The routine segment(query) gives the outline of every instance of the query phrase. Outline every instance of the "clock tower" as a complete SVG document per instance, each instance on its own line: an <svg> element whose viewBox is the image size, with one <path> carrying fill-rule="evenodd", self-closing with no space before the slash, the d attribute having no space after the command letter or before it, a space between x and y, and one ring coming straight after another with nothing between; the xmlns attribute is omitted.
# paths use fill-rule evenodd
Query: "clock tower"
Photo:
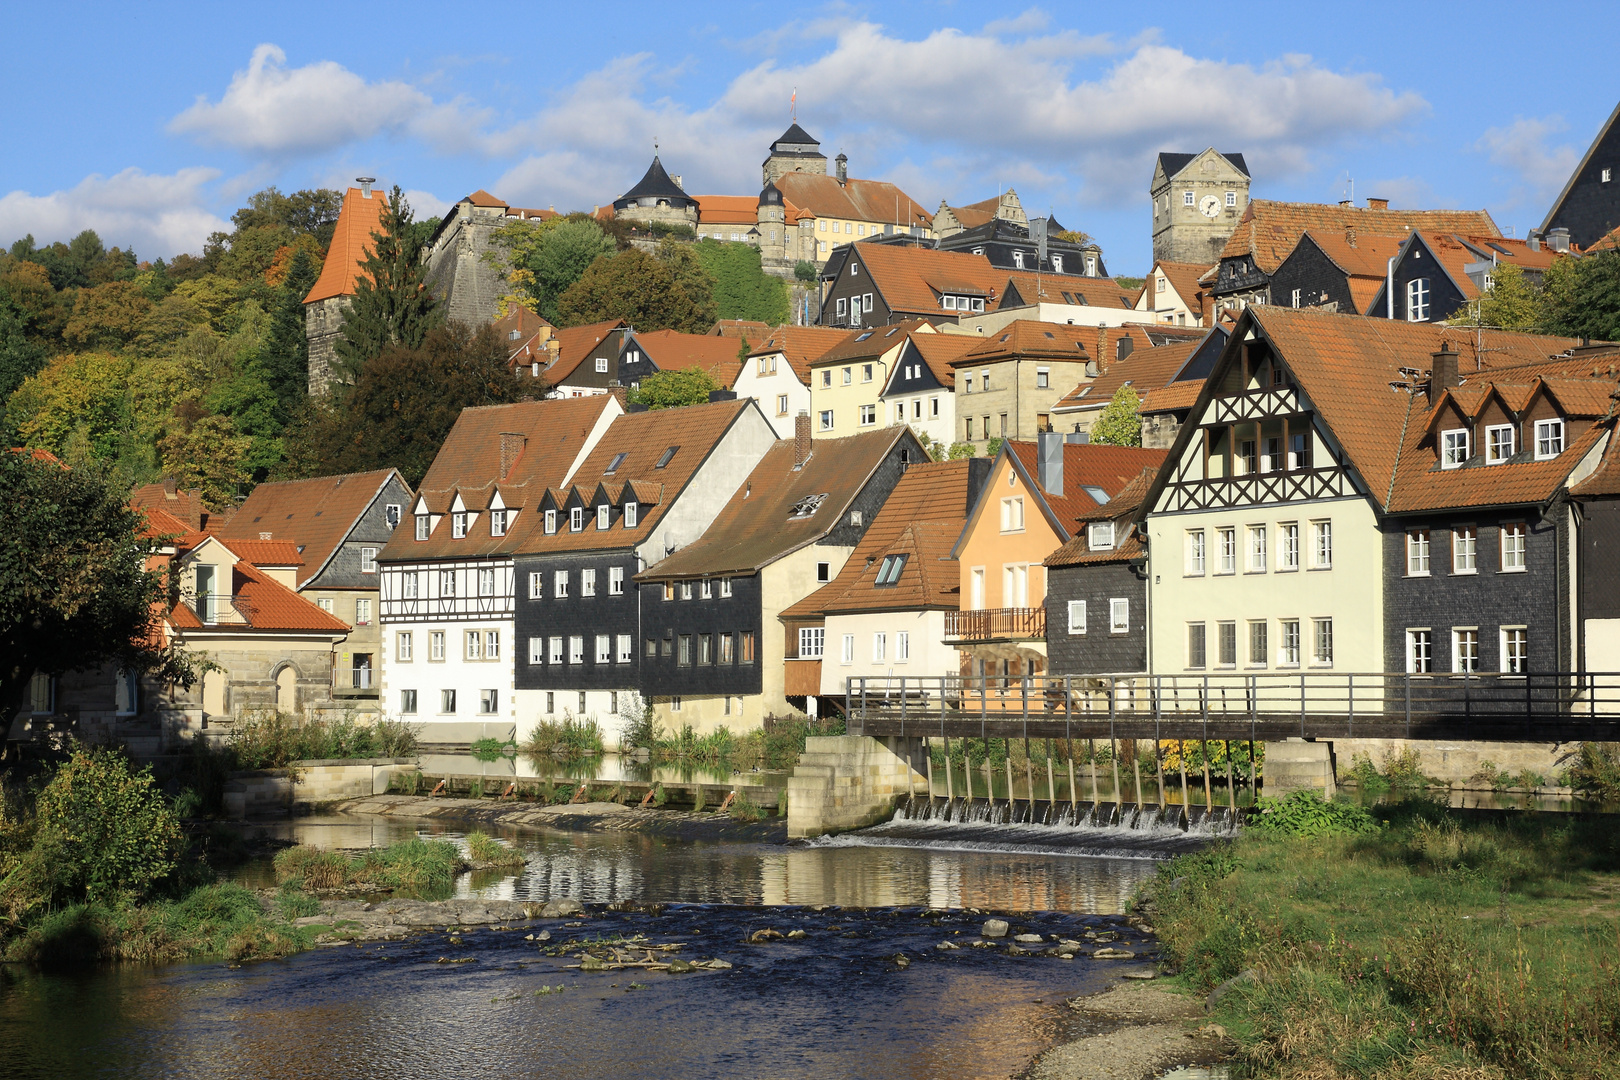
<svg viewBox="0 0 1620 1080"><path fill-rule="evenodd" d="M1211 148L1197 154L1159 153L1150 189L1153 257L1155 262L1165 261L1210 266L1218 261L1222 248L1241 220L1249 200L1250 177L1242 154L1218 152Z"/></svg>

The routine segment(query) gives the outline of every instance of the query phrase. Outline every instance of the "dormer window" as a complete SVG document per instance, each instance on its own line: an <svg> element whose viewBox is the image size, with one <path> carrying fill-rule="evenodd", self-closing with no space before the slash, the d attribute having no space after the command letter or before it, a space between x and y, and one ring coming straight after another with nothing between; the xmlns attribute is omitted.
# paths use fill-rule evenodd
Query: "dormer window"
<svg viewBox="0 0 1620 1080"><path fill-rule="evenodd" d="M623 526L626 528L633 528L637 526L639 508L637 502L630 502L625 504L623 515Z"/></svg>
<svg viewBox="0 0 1620 1080"><path fill-rule="evenodd" d="M1486 428L1486 454L1488 463L1499 463L1507 461L1515 453L1515 433L1512 425L1497 425Z"/></svg>
<svg viewBox="0 0 1620 1080"><path fill-rule="evenodd" d="M554 509L547 509L544 513L544 532L549 535L557 533L557 511Z"/></svg>
<svg viewBox="0 0 1620 1080"><path fill-rule="evenodd" d="M1448 469L1460 467L1469 459L1470 433L1465 429L1454 429L1441 432L1441 467Z"/></svg>
<svg viewBox="0 0 1620 1080"><path fill-rule="evenodd" d="M584 508L577 506L570 509L570 528L572 532L579 532L583 530L584 526Z"/></svg>
<svg viewBox="0 0 1620 1080"><path fill-rule="evenodd" d="M906 562L908 558L907 554L887 555L883 561L874 582L875 587L892 587L896 585Z"/></svg>
<svg viewBox="0 0 1620 1080"><path fill-rule="evenodd" d="M1114 527L1114 522L1099 522L1088 525L1088 549L1094 551L1104 551L1113 550L1115 546Z"/></svg>
<svg viewBox="0 0 1620 1080"><path fill-rule="evenodd" d="M456 539L464 538L466 536L469 516L467 512L455 512L452 516L452 536Z"/></svg>
<svg viewBox="0 0 1620 1080"><path fill-rule="evenodd" d="M611 506L607 504L602 504L597 507L596 518L596 526L599 531L605 531L611 526Z"/></svg>
<svg viewBox="0 0 1620 1080"><path fill-rule="evenodd" d="M424 541L429 538L431 530L431 519L429 514L417 514L415 517L415 539L418 541Z"/></svg>
<svg viewBox="0 0 1620 1080"><path fill-rule="evenodd" d="M1535 456L1539 461L1555 457L1562 452L1564 441L1564 423L1562 419L1553 419L1535 422Z"/></svg>
<svg viewBox="0 0 1620 1080"><path fill-rule="evenodd" d="M490 511L490 536L495 537L505 536L507 527L507 512L504 508Z"/></svg>
<svg viewBox="0 0 1620 1080"><path fill-rule="evenodd" d="M804 519L813 516L827 496L827 492L805 497L796 502L790 511L790 519Z"/></svg>

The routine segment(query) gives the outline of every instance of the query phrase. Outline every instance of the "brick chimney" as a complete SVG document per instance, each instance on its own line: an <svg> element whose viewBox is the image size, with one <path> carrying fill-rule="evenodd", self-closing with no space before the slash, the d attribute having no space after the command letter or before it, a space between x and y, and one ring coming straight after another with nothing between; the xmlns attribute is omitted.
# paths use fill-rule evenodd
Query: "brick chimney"
<svg viewBox="0 0 1620 1080"><path fill-rule="evenodd" d="M1453 350L1450 342L1444 342L1440 350L1432 355L1432 361L1430 391L1432 395L1437 395L1442 391L1459 385L1458 362L1458 354Z"/></svg>
<svg viewBox="0 0 1620 1080"><path fill-rule="evenodd" d="M794 450L794 468L799 469L809 460L812 450L811 422L808 410L801 409L795 419Z"/></svg>
<svg viewBox="0 0 1620 1080"><path fill-rule="evenodd" d="M501 460L500 465L500 478L505 479L509 474L522 453L526 442L526 437L520 434L504 432L500 435Z"/></svg>
<svg viewBox="0 0 1620 1080"><path fill-rule="evenodd" d="M1367 208L1374 210L1387 210L1389 205L1389 200L1386 198L1379 198L1369 197L1367 200Z"/></svg>
<svg viewBox="0 0 1620 1080"><path fill-rule="evenodd" d="M560 340L553 337L549 339L545 342L545 346L549 359L547 364L555 364L560 358Z"/></svg>

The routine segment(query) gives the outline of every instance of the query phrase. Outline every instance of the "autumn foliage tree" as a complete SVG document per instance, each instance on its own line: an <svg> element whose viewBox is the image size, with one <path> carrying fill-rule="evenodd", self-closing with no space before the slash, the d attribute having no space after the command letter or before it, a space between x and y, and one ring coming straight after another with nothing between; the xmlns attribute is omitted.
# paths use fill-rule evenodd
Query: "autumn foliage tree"
<svg viewBox="0 0 1620 1080"><path fill-rule="evenodd" d="M1134 388L1124 384L1117 390L1092 427L1090 438L1093 443L1118 446L1141 447L1141 424L1138 412L1140 398Z"/></svg>

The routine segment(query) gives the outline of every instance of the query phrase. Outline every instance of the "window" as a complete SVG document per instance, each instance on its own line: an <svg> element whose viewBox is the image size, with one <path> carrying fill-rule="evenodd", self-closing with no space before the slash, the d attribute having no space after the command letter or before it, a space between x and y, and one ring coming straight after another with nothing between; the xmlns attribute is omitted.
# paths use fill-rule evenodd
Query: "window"
<svg viewBox="0 0 1620 1080"><path fill-rule="evenodd" d="M1455 429L1442 432L1441 440L1442 452L1442 467L1447 469L1461 467L1469 457L1470 433L1465 429Z"/></svg>
<svg viewBox="0 0 1620 1080"><path fill-rule="evenodd" d="M1331 618L1313 619L1314 642L1313 663L1319 665L1331 665L1333 661L1333 622Z"/></svg>
<svg viewBox="0 0 1620 1080"><path fill-rule="evenodd" d="M1406 290L1407 306L1407 320L1413 322L1423 322L1429 319L1430 284L1428 278L1415 278L1408 282Z"/></svg>
<svg viewBox="0 0 1620 1080"><path fill-rule="evenodd" d="M895 659L897 663L909 662L909 632L901 631L896 633L896 654Z"/></svg>
<svg viewBox="0 0 1620 1080"><path fill-rule="evenodd" d="M1237 555L1236 550L1236 532L1234 527L1224 527L1217 530L1218 558L1218 567L1217 572L1221 574L1232 574L1236 572Z"/></svg>
<svg viewBox="0 0 1620 1080"><path fill-rule="evenodd" d="M540 572L530 572L528 575L528 597L532 600L543 599L543 574Z"/></svg>
<svg viewBox="0 0 1620 1080"><path fill-rule="evenodd" d="M1479 671L1479 642L1477 629L1454 629L1452 633L1453 655L1452 672L1457 673L1474 673Z"/></svg>
<svg viewBox="0 0 1620 1080"><path fill-rule="evenodd" d="M601 666L611 662L611 649L612 643L610 635L598 633L595 637L595 662Z"/></svg>
<svg viewBox="0 0 1620 1080"><path fill-rule="evenodd" d="M452 689L441 690L441 713L452 714L456 713L456 690Z"/></svg>
<svg viewBox="0 0 1620 1080"><path fill-rule="evenodd" d="M1514 428L1510 425L1488 426L1486 430L1487 450L1487 462L1498 463L1505 461L1514 454Z"/></svg>
<svg viewBox="0 0 1620 1080"><path fill-rule="evenodd" d="M1521 675L1527 673L1527 629L1523 627L1503 627L1500 631L1500 643L1501 671L1505 674Z"/></svg>
<svg viewBox="0 0 1620 1080"><path fill-rule="evenodd" d="M1232 621L1222 621L1217 624L1218 634L1218 665L1226 667L1236 667L1237 641L1236 623Z"/></svg>
<svg viewBox="0 0 1620 1080"><path fill-rule="evenodd" d="M1535 455L1538 460L1557 456L1563 450L1564 434L1564 422L1560 419L1536 421L1534 429L1535 437Z"/></svg>
<svg viewBox="0 0 1620 1080"><path fill-rule="evenodd" d="M718 644L719 649L718 662L724 665L730 665L735 663L735 636L729 633L719 635Z"/></svg>
<svg viewBox="0 0 1620 1080"><path fill-rule="evenodd" d="M719 595L723 598L728 598L732 596L732 588L733 584L732 579L728 577L720 580L720 586Z"/></svg>
<svg viewBox="0 0 1620 1080"><path fill-rule="evenodd" d="M1300 565L1299 534L1299 526L1297 522L1279 523L1278 571L1297 571Z"/></svg>
<svg viewBox="0 0 1620 1080"><path fill-rule="evenodd" d="M565 570L558 570L554 572L553 596L559 599L569 597L569 572Z"/></svg>
<svg viewBox="0 0 1620 1080"><path fill-rule="evenodd" d="M597 573L594 568L586 568L581 571L581 597L593 597L596 593L596 579Z"/></svg>
<svg viewBox="0 0 1620 1080"><path fill-rule="evenodd" d="M841 369L841 381L842 385L851 385L853 380L853 369L850 367L845 367Z"/></svg>
<svg viewBox="0 0 1620 1080"><path fill-rule="evenodd" d="M1300 625L1298 619L1285 619L1279 621L1279 629L1280 633L1278 663L1283 666L1298 666L1300 662Z"/></svg>
<svg viewBox="0 0 1620 1080"><path fill-rule="evenodd" d="M568 638L568 645L569 663L573 665L582 665L584 661L584 638L580 635L573 635Z"/></svg>
<svg viewBox="0 0 1620 1080"><path fill-rule="evenodd" d="M830 409L819 411L820 430L825 431L829 431L833 429L834 425L834 411Z"/></svg>
<svg viewBox="0 0 1620 1080"><path fill-rule="evenodd" d="M430 661L443 661L445 657L445 634L441 631L430 632Z"/></svg>
<svg viewBox="0 0 1620 1080"><path fill-rule="evenodd" d="M431 522L430 516L426 514L419 514L415 516L415 539L418 541L425 541L430 537Z"/></svg>
<svg viewBox="0 0 1620 1080"><path fill-rule="evenodd" d="M875 405L871 404L862 404L859 409L859 421L861 426L870 426L876 423Z"/></svg>
<svg viewBox="0 0 1620 1080"><path fill-rule="evenodd" d="M1248 661L1250 666L1265 666L1269 661L1268 636L1268 623L1264 620L1251 620L1249 624L1249 656Z"/></svg>
<svg viewBox="0 0 1620 1080"><path fill-rule="evenodd" d="M1296 309L1300 307L1301 294L1302 289L1296 288L1291 291L1291 306Z"/></svg>
<svg viewBox="0 0 1620 1080"><path fill-rule="evenodd" d="M1267 543L1268 537L1266 525L1248 527L1248 571L1252 573L1264 573L1267 569Z"/></svg>
<svg viewBox="0 0 1620 1080"><path fill-rule="evenodd" d="M1429 629L1413 629L1406 632L1407 650L1407 672L1414 674L1429 674L1433 672L1432 633Z"/></svg>
<svg viewBox="0 0 1620 1080"><path fill-rule="evenodd" d="M1186 566L1185 571L1188 576L1204 576L1206 568L1206 547L1205 534L1203 530L1190 530L1186 535Z"/></svg>
<svg viewBox="0 0 1620 1080"><path fill-rule="evenodd" d="M479 568L478 573L478 595L483 596L493 596L495 592L495 570L491 568Z"/></svg>
<svg viewBox="0 0 1620 1080"><path fill-rule="evenodd" d="M622 595L624 591L624 567L609 567L608 574L609 595Z"/></svg>
<svg viewBox="0 0 1620 1080"><path fill-rule="evenodd" d="M604 531L610 528L611 524L612 509L610 505L606 504L602 504L597 507L596 514L596 528L600 531Z"/></svg>
<svg viewBox="0 0 1620 1080"><path fill-rule="evenodd" d="M817 562L817 576L816 580L821 583L829 582L831 578L830 563L826 562Z"/></svg>
<svg viewBox="0 0 1620 1080"><path fill-rule="evenodd" d="M1207 656L1206 627L1203 622L1188 623L1187 648L1187 666L1191 668L1203 668L1207 666Z"/></svg>
<svg viewBox="0 0 1620 1080"><path fill-rule="evenodd" d="M705 600L713 598L713 590L712 579L705 578L700 582L699 593L700 598Z"/></svg>
<svg viewBox="0 0 1620 1080"><path fill-rule="evenodd" d="M1332 521L1325 520L1312 522L1313 552L1313 569L1330 569L1333 561L1332 532Z"/></svg>
<svg viewBox="0 0 1620 1080"><path fill-rule="evenodd" d="M1049 369L1045 368L1036 368L1036 388L1043 389L1049 388Z"/></svg>
<svg viewBox="0 0 1620 1080"><path fill-rule="evenodd" d="M528 664L533 665L541 665L544 661L544 654L545 638L536 636L528 638Z"/></svg>
<svg viewBox="0 0 1620 1080"><path fill-rule="evenodd" d="M604 472L604 475L613 475L628 456L628 452L617 452ZM760 363L763 364L763 358Z"/></svg>
<svg viewBox="0 0 1620 1080"><path fill-rule="evenodd" d="M891 587L896 585L908 558L908 554L886 555L881 564L874 582L875 587Z"/></svg>
<svg viewBox="0 0 1620 1080"><path fill-rule="evenodd" d="M418 706L417 701L417 691L413 689L401 690L400 699L400 713L407 715L413 715L417 713Z"/></svg>
<svg viewBox="0 0 1620 1080"><path fill-rule="evenodd" d="M595 371L598 373L607 373L608 369L608 357L597 357L595 360Z"/></svg>
<svg viewBox="0 0 1620 1080"><path fill-rule="evenodd" d="M1257 470L1257 448L1255 440L1241 440L1239 446L1235 468L1236 475L1253 475Z"/></svg>
<svg viewBox="0 0 1620 1080"><path fill-rule="evenodd" d="M507 510L491 510L490 515L490 535L496 537L505 535L507 527Z"/></svg>
<svg viewBox="0 0 1620 1080"><path fill-rule="evenodd" d="M756 655L755 646L755 636L753 632L743 632L740 636L740 662L744 664L751 664L755 662Z"/></svg>
<svg viewBox="0 0 1620 1080"><path fill-rule="evenodd" d="M1308 435L1303 433L1294 433L1289 436L1290 447L1287 468L1292 469L1308 469L1311 464L1311 453Z"/></svg>
<svg viewBox="0 0 1620 1080"><path fill-rule="evenodd" d="M360 626L369 626L372 621L372 602L370 598L356 598L356 606L355 625Z"/></svg>
<svg viewBox="0 0 1620 1080"><path fill-rule="evenodd" d="M419 575L415 572L406 572L400 575L404 599L416 599L418 595L419 583Z"/></svg>
<svg viewBox="0 0 1620 1080"><path fill-rule="evenodd" d="M1010 497L1001 499L1001 533L1022 532L1025 528L1024 507L1024 501L1022 497Z"/></svg>
<svg viewBox="0 0 1620 1080"><path fill-rule="evenodd" d="M802 659L819 659L823 654L825 635L825 629L820 627L801 627L798 633L798 657Z"/></svg>
<svg viewBox="0 0 1620 1080"><path fill-rule="evenodd" d="M1225 205L1228 207L1235 207L1237 203L1237 195L1235 191L1229 191L1225 193Z"/></svg>
<svg viewBox="0 0 1620 1080"><path fill-rule="evenodd" d="M1111 598L1110 603L1110 632L1116 634L1129 632L1129 600L1125 598Z"/></svg>
<svg viewBox="0 0 1620 1080"><path fill-rule="evenodd" d="M553 636L548 638L548 662L552 665L561 665L564 660L564 639L560 636Z"/></svg>
<svg viewBox="0 0 1620 1080"><path fill-rule="evenodd" d="M930 398L930 418L937 418L940 414L940 399L937 395Z"/></svg>
<svg viewBox="0 0 1620 1080"><path fill-rule="evenodd" d="M1522 523L1504 524L1500 529L1501 558L1500 566L1501 572L1522 572L1527 569L1526 556L1527 527Z"/></svg>
<svg viewBox="0 0 1620 1080"><path fill-rule="evenodd" d="M667 467L679 449L679 445L667 447L663 452L655 463L654 469L662 469Z"/></svg>
<svg viewBox="0 0 1620 1080"><path fill-rule="evenodd" d="M887 657L887 633L879 632L873 634L873 662L878 663L885 662Z"/></svg>
<svg viewBox="0 0 1620 1080"><path fill-rule="evenodd" d="M483 644L483 635L481 631L466 631L465 636L465 660L474 661L482 660L483 656L482 648Z"/></svg>
<svg viewBox="0 0 1620 1080"><path fill-rule="evenodd" d="M1413 530L1406 534L1407 576L1428 576L1430 572L1430 534L1428 530Z"/></svg>
<svg viewBox="0 0 1620 1080"><path fill-rule="evenodd" d="M584 526L584 511L583 507L577 506L569 509L569 523L571 532L579 532L583 530Z"/></svg>
<svg viewBox="0 0 1620 1080"><path fill-rule="evenodd" d="M1469 525L1453 529L1452 536L1453 574L1477 574L1477 529Z"/></svg>
<svg viewBox="0 0 1620 1080"><path fill-rule="evenodd" d="M1016 250L1013 253L1015 268L1024 269L1024 252ZM950 300L954 301L954 297L949 297ZM954 307L954 303L950 306Z"/></svg>
<svg viewBox="0 0 1620 1080"><path fill-rule="evenodd" d="M1195 199L1194 192L1190 191L1185 191L1184 196L1183 205L1190 207L1195 205Z"/></svg>
<svg viewBox="0 0 1620 1080"><path fill-rule="evenodd" d="M547 509L544 513L544 532L549 535L557 532L557 511L554 509Z"/></svg>
<svg viewBox="0 0 1620 1080"><path fill-rule="evenodd" d="M623 512L623 527L628 529L637 527L639 510L639 505L635 502L630 502L625 504Z"/></svg>
<svg viewBox="0 0 1620 1080"><path fill-rule="evenodd" d="M385 522L388 529L392 530L398 527L401 520L401 511L402 509L400 504L385 504Z"/></svg>
<svg viewBox="0 0 1620 1080"><path fill-rule="evenodd" d="M1601 170L1601 175L1600 182L1607 183L1611 181L1613 169L1606 167Z"/></svg>
<svg viewBox="0 0 1620 1080"><path fill-rule="evenodd" d="M494 714L498 711L498 691L494 689L485 689L480 691L480 713L485 715Z"/></svg>
<svg viewBox="0 0 1620 1080"><path fill-rule="evenodd" d="M440 598L452 598L456 596L457 576L455 570L445 570L440 572Z"/></svg>
<svg viewBox="0 0 1620 1080"><path fill-rule="evenodd" d="M678 666L689 667L692 663L692 634L683 634L678 636L677 643L678 647L677 662Z"/></svg>
<svg viewBox="0 0 1620 1080"><path fill-rule="evenodd" d="M407 663L413 661L413 636L411 632L398 632L396 636L396 662Z"/></svg>
<svg viewBox="0 0 1620 1080"><path fill-rule="evenodd" d="M375 573L377 569L376 560L378 549L374 547L361 547L361 572L368 574Z"/></svg>
<svg viewBox="0 0 1620 1080"><path fill-rule="evenodd" d="M965 418L964 436L966 441L973 441L974 437L973 430L973 421L972 417Z"/></svg>
<svg viewBox="0 0 1620 1080"><path fill-rule="evenodd" d="M684 601L689 601L693 599L694 590L692 581L687 581L679 582L679 591L680 599Z"/></svg>
<svg viewBox="0 0 1620 1080"><path fill-rule="evenodd" d="M844 664L852 664L854 655L854 635L850 634L846 634L842 636L841 661Z"/></svg>
<svg viewBox="0 0 1620 1080"><path fill-rule="evenodd" d="M862 383L872 382L874 377L874 365L870 363L862 365Z"/></svg>
<svg viewBox="0 0 1620 1080"><path fill-rule="evenodd" d="M788 415L789 407L789 395L785 394L777 395L777 415L782 416Z"/></svg>
<svg viewBox="0 0 1620 1080"><path fill-rule="evenodd" d="M1095 551L1105 551L1114 549L1114 522L1099 522L1088 525L1088 549Z"/></svg>

